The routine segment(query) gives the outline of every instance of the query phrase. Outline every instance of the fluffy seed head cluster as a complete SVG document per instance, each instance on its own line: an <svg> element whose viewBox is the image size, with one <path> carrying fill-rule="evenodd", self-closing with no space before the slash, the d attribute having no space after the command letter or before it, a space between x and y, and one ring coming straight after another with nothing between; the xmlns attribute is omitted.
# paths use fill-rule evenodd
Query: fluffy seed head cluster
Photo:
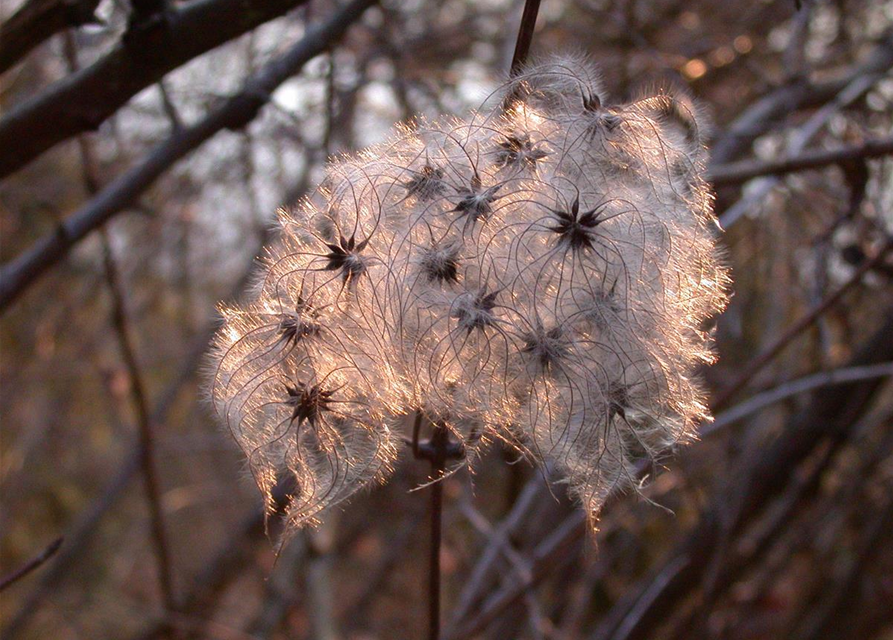
<svg viewBox="0 0 893 640"><path fill-rule="evenodd" d="M608 106L595 71L586 60L559 56L534 65L511 80L492 106L465 118L413 123L401 128L388 143L331 162L322 186L296 209L280 215L280 236L270 245L249 302L222 309L224 320L213 349L212 399L219 416L244 451L256 481L272 505L272 488L287 475L296 481L285 515L293 528L316 519L321 511L389 474L402 446L403 427L417 412L450 430L472 465L484 445L499 440L559 472L593 518L611 489L629 482L634 464L690 437L707 412L693 370L712 358L702 323L726 304L727 274L717 259L715 220L705 182L699 118L689 100L664 90L623 105Z"/></svg>

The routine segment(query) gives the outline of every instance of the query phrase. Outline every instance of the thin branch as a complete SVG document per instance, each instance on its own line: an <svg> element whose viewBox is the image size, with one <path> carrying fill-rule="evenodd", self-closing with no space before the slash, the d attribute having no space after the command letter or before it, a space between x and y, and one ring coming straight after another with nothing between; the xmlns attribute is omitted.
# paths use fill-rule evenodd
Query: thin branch
<svg viewBox="0 0 893 640"><path fill-rule="evenodd" d="M755 161L744 161L715 166L710 169L710 179L715 186L722 186L739 184L756 177L772 175L777 176L846 163L863 159L876 158L893 154L893 137L871 140L858 145L854 145L832 150L816 150L805 152L799 155L779 160L765 162Z"/></svg>
<svg viewBox="0 0 893 640"><path fill-rule="evenodd" d="M161 79L157 84L162 103L163 109L170 123L173 132L180 131L184 126L183 121L171 97L168 89L165 80Z"/></svg>
<svg viewBox="0 0 893 640"><path fill-rule="evenodd" d="M440 640L440 623L441 575L440 560L442 535L443 487L444 472L447 460L457 460L464 457L464 450L460 444L451 441L449 429L442 424L424 419L431 429L431 437L422 443L419 438L424 413L417 409L413 426L412 451L415 458L428 460L431 466L430 501L430 530L428 592L428 640Z"/></svg>
<svg viewBox="0 0 893 640"><path fill-rule="evenodd" d="M130 453L101 493L68 530L65 536L67 543L56 561L34 589L0 635L6 640L11 640L25 627L46 596L63 578L80 555L105 515L116 505L140 470L141 451L137 440L130 448ZM217 321L209 323L187 351L180 369L160 395L152 411L151 422L156 424L165 422L171 408L205 356L211 340L217 328ZM232 297L243 290L253 272L254 265L253 261L234 288ZM259 514L258 519L261 535L263 532L263 516ZM181 609L188 609L189 597Z"/></svg>
<svg viewBox="0 0 893 640"><path fill-rule="evenodd" d="M511 75L517 74L523 67L527 60L534 33L541 0L526 0L523 12L520 26L510 70Z"/></svg>
<svg viewBox="0 0 893 640"><path fill-rule="evenodd" d="M467 611L453 620L454 624L446 637L450 640L472 637L484 629L509 607L523 597L526 591L546 577L554 567L553 555L544 560L546 549L556 541L553 537L539 544L534 552L533 575L531 580L522 580L500 590L487 601L480 612L472 619L462 624L462 619L467 615ZM697 569L696 565L690 565L691 555L687 550L680 554L674 554L669 562L653 581L648 581L645 592L633 601L633 607L618 621L621 626L636 621L627 631L631 634L637 631L638 626L654 606L667 596L668 589L675 586L675 581L688 575L688 571ZM840 370L833 376L835 384L850 384L854 382L876 379L882 370L869 365L851 367ZM577 530L562 527L563 533L559 543L585 532L585 520L577 514ZM709 517L700 538L692 533L692 541L685 549L699 549L701 540L706 540L713 530ZM703 436L714 433L732 424L733 420L726 420L713 427L707 427L707 431L702 431ZM870 348L863 350L873 355L884 354L888 343L876 349ZM885 342L877 339L887 334L883 328L871 343ZM883 370L890 374L893 363L883 363ZM636 469L636 475L641 477L645 466ZM497 557L500 544L491 544ZM860 362L864 355L855 357L854 362ZM823 379L827 381L830 376L823 374ZM834 415L834 411L828 410L828 416ZM819 380L815 379L810 381L814 384ZM501 535L498 529L495 536Z"/></svg>
<svg viewBox="0 0 893 640"><path fill-rule="evenodd" d="M860 98L886 75L887 69L881 69L855 78L840 91L829 103L824 105L802 125L792 132L786 145L786 154L800 154L810 141L822 130L833 116ZM720 222L727 230L763 199L782 180L778 177L771 176L762 178L736 202L725 210L719 217Z"/></svg>
<svg viewBox="0 0 893 640"><path fill-rule="evenodd" d="M780 438L750 461L743 471L745 478L734 485L736 509L735 521L727 524L724 530L720 527L730 497L725 491L717 494L694 528L669 556L668 564L683 556L688 559L688 563L669 580L656 587L662 568L656 569L651 580L646 580L643 586L627 593L614 606L602 628L604 632L598 638L621 638L625 640L639 640L653 636L655 626L666 620L676 603L688 596L701 582L703 576L709 570L712 551L721 540L724 533L740 531L748 521L763 511L766 505L792 482L801 462L829 441L843 441L853 432L860 416L867 410L880 384L877 379L842 384L830 391L814 392L810 405L789 420ZM887 320L861 347L851 360L848 366L859 367L890 361L893 357L893 309L888 309ZM646 593L650 593L648 606L632 615L637 603ZM612 632L622 626L626 631L624 636Z"/></svg>
<svg viewBox="0 0 893 640"><path fill-rule="evenodd" d="M727 163L738 157L749 148L754 139L766 132L780 119L799 109L822 105L833 99L845 88L858 78L885 72L893 65L893 33L887 33L862 62L843 71L838 77L816 84L800 81L778 88L754 103L742 112L713 144L711 151L712 162L719 164Z"/></svg>
<svg viewBox="0 0 893 640"><path fill-rule="evenodd" d="M158 574L164 606L167 611L176 611L176 600L174 596L171 558L165 531L160 485L157 475L153 434L154 429L151 419L145 387L130 335L123 291L116 262L106 234L102 231L104 268L113 308L113 321L122 357L130 379L130 391L137 419L140 462L144 480L147 504L149 508L153 544L157 560Z"/></svg>
<svg viewBox="0 0 893 640"><path fill-rule="evenodd" d="M153 640L162 635L172 622L176 622L176 617L185 615L196 620L209 621L225 589L238 577L241 567L255 556L254 543L263 539L265 535L265 516L262 509L252 509L239 522L232 534L201 572L192 581L191 588L187 591L173 620L166 617L151 623L141 632L132 636L136 640ZM205 637L205 631L202 624L196 624L185 634L186 640ZM286 485L282 483L274 488L274 499L278 505L285 502L287 493Z"/></svg>
<svg viewBox="0 0 893 640"><path fill-rule="evenodd" d="M99 22L94 13L101 0L28 0L8 19L0 23L0 73L5 72L28 54L34 48L55 34L69 28Z"/></svg>
<svg viewBox="0 0 893 640"><path fill-rule="evenodd" d="M44 92L11 110L0 122L0 178L12 173L61 141L96 128L140 91L157 82L169 72L197 57L307 2L307 0L255 0L247 7L244 0L193 0L181 8L170 11L163 28L130 32L108 53L92 65L55 83Z"/></svg>
<svg viewBox="0 0 893 640"><path fill-rule="evenodd" d="M56 231L37 241L33 247L4 266L0 272L0 312L6 308L45 271L66 255L69 249L91 232L119 213L173 165L223 129L239 130L253 120L278 86L299 71L307 62L333 45L344 33L376 0L355 0L338 10L324 23L307 31L305 37L283 55L271 61L245 82L241 91L228 99L198 123L175 133L158 145L137 165L112 182L93 199L62 223Z"/></svg>
<svg viewBox="0 0 893 640"><path fill-rule="evenodd" d="M500 546L500 552L507 560L520 580L524 582L532 582L533 578L532 568L526 558L513 547L507 538ZM494 534L494 526L474 506L470 500L463 500L459 505L459 509L469 522L483 537L488 538ZM541 635L540 624L544 617L534 591L530 589L524 595L527 616L531 634L536 637Z"/></svg>
<svg viewBox="0 0 893 640"><path fill-rule="evenodd" d="M131 452L102 492L67 531L65 538L68 542L53 565L29 595L0 636L6 640L11 640L24 629L47 595L65 576L77 559L106 514L116 505L140 470L140 449L137 441L128 448ZM216 318L209 321L187 350L179 370L161 393L152 413L152 423L165 423L171 409L205 357L212 339L219 326ZM182 600L180 612L188 612L196 608L196 602L208 600L207 594L217 582L217 572L226 573L221 567L233 561L232 548L228 548L196 583L197 587ZM255 268L255 260L252 258L226 298L232 299L241 294L250 281ZM240 535L244 537L257 530L264 535L264 517L261 511L246 518ZM264 226L253 255L259 255L273 233L271 226ZM310 171L312 154L308 153L300 181L305 183ZM147 637L156 637L165 626L159 623L149 631ZM298 191L296 199L304 194Z"/></svg>
<svg viewBox="0 0 893 640"><path fill-rule="evenodd" d="M145 386L133 343L126 310L125 293L106 229L101 228L104 273L112 304L112 321L122 358L130 380L130 392L137 421L140 462L143 474L147 505L149 509L153 544L156 556L159 582L164 606L167 611L174 611L176 607L174 594L171 561L165 531L159 483L157 477L152 423ZM97 160L91 141L84 136L77 137L81 158L83 179L87 193L92 197L99 191L100 180ZM71 32L65 32L64 51L70 71L76 72L78 67L76 46Z"/></svg>
<svg viewBox="0 0 893 640"><path fill-rule="evenodd" d="M494 535L495 528L480 511L479 512L469 500L463 500L459 505L459 509L466 519L479 534L487 540ZM499 545L500 554L510 563L519 577L524 580L528 580L532 578L531 568L526 560L512 545L508 539L502 538Z"/></svg>
<svg viewBox="0 0 893 640"><path fill-rule="evenodd" d="M724 390L717 394L712 404L712 409L716 411L724 406L760 372L780 354L789 344L833 306L853 287L861 281L862 277L876 265L880 263L893 247L893 240L888 240L873 258L864 262L846 282L793 325L771 345L746 365L743 371L735 381Z"/></svg>
<svg viewBox="0 0 893 640"><path fill-rule="evenodd" d="M493 534L489 537L487 545L478 557L477 563L472 570L460 595L457 604L453 609L450 625L447 630L447 636L451 634L459 623L468 615L475 603L490 584L490 577L497 566L497 562L502 548L517 527L524 523L527 515L534 506L543 488L543 479L539 474L528 481L509 513L495 528Z"/></svg>
<svg viewBox="0 0 893 640"><path fill-rule="evenodd" d="M479 614L447 636L447 640L457 640L474 637L482 631L507 608L524 597L526 593L544 579L558 566L569 557L571 550L585 536L586 524L585 514L577 510L555 529L551 535L537 545L533 552L531 560L532 569L530 579L513 581L494 594L487 600Z"/></svg>
<svg viewBox="0 0 893 640"><path fill-rule="evenodd" d="M870 366L842 368L809 375L780 385L774 388L755 395L717 416L713 423L700 427L699 436L703 438L767 407L788 398L819 388L858 381L893 376L893 362L889 362Z"/></svg>
<svg viewBox="0 0 893 640"><path fill-rule="evenodd" d="M63 543L64 537L58 537L52 542L40 553L21 567L8 574L0 579L0 593L38 568L55 555Z"/></svg>

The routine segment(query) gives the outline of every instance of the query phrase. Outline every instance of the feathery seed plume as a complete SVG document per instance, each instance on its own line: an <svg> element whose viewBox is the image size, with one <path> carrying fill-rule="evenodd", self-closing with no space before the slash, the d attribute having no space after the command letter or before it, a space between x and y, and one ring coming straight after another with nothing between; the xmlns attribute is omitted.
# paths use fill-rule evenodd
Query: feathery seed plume
<svg viewBox="0 0 893 640"><path fill-rule="evenodd" d="M506 85L502 100L461 120L452 118L403 126L389 142L330 163L323 185L292 212L280 214L280 236L268 247L260 275L245 304L221 308L224 320L213 347L212 399L217 412L247 456L250 469L272 508L272 489L284 474L297 481L285 514L291 529L316 520L323 510L390 474L401 445L400 419L419 412L447 428L464 447L470 464L488 442L504 441L540 463L552 463L594 520L608 493L631 482L633 465L693 436L697 422L709 418L694 368L713 359L702 323L725 306L728 278L715 245L716 229L704 169L700 116L688 98L665 91L620 106L607 103L594 67L579 57L559 56L531 65Z"/></svg>

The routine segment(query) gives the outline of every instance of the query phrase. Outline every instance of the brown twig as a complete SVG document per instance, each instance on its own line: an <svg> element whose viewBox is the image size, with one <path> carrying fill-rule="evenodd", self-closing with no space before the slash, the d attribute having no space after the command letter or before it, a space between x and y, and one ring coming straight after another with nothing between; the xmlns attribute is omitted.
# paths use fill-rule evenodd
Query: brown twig
<svg viewBox="0 0 893 640"><path fill-rule="evenodd" d="M786 146L786 154L801 154L811 140L824 128L834 115L859 99L886 75L887 69L880 69L856 77L836 94L832 100L825 104L804 123L793 131ZM732 226L764 198L782 180L776 176L769 176L763 178L737 201L719 215L720 223L727 229Z"/></svg>
<svg viewBox="0 0 893 640"><path fill-rule="evenodd" d="M165 610L176 611L176 601L174 596L171 558L166 537L160 488L157 476L153 430L145 385L132 340L126 309L125 293L121 282L119 270L110 244L106 229L101 228L104 272L112 303L112 321L122 358L130 380L130 391L137 422L140 464L143 474L146 500L150 515L152 537L157 563L159 583ZM77 136L82 165L82 175L87 193L92 197L100 190L100 180L96 157L90 140L83 136ZM76 72L78 68L76 45L72 33L67 31L64 43L64 52L71 72Z"/></svg>
<svg viewBox="0 0 893 640"><path fill-rule="evenodd" d="M122 211L173 165L223 129L241 129L253 120L270 98L273 90L303 67L310 60L330 47L376 0L355 0L337 10L328 20L307 32L306 36L284 54L268 63L258 72L247 79L240 92L226 100L198 123L175 133L148 153L143 161L112 182L94 198L60 225L56 231L38 240L33 247L11 261L0 270L0 312L6 308L42 274L67 254L68 250L91 232ZM112 83L108 78L103 83Z"/></svg>
<svg viewBox="0 0 893 640"><path fill-rule="evenodd" d="M459 444L451 442L448 428L444 425L426 418L420 409L414 419L411 446L413 454L416 459L428 460L431 465L430 538L428 588L428 640L440 640L440 623L441 577L440 558L442 538L443 477L447 461L464 458L464 450ZM426 441L420 441L420 434L423 421L428 423L431 429L431 437Z"/></svg>
<svg viewBox="0 0 893 640"><path fill-rule="evenodd" d="M469 613L482 592L489 586L491 575L497 565L497 561L501 554L501 550L515 530L523 524L527 515L532 509L543 488L543 478L537 474L525 486L509 512L495 528L485 548L478 557L477 561L469 576L452 613L452 618L448 631L448 636Z"/></svg>
<svg viewBox="0 0 893 640"><path fill-rule="evenodd" d="M726 531L737 532L790 484L801 462L830 440L839 441L850 436L859 417L869 406L880 385L876 379L837 386L833 390L814 393L810 404L788 421L783 436L766 448L743 469L744 481L734 485L737 492L735 522L727 524ZM623 596L610 611L597 638L616 638L626 640L641 640L652 636L655 626L665 620L677 602L689 595L699 584L708 569L713 550L720 541L722 515L727 511L729 496L722 491L703 513L698 524L669 556L668 564L681 557L688 559L683 567L663 583L657 584L666 564L655 569L651 578ZM888 309L887 320L860 348L850 361L849 366L864 366L890 360L893 356L893 316ZM636 606L647 593L649 599L646 607ZM622 636L613 632L621 627L626 630Z"/></svg>
<svg viewBox="0 0 893 640"><path fill-rule="evenodd" d="M526 593L544 579L558 566L569 557L571 550L584 535L586 530L584 513L575 511L535 548L530 561L532 566L530 579L520 580L510 583L494 594L486 601L480 613L447 636L447 640L457 640L475 637L492 622L507 608L524 597Z"/></svg>
<svg viewBox="0 0 893 640"><path fill-rule="evenodd" d="M858 607L864 576L868 565L884 546L884 541L890 539L893 528L893 499L888 499L875 514L858 541L856 557L851 561L849 567L840 580L829 586L804 627L795 637L799 640L820 640L837 636L836 631L846 625L847 615L852 609Z"/></svg>
<svg viewBox="0 0 893 640"><path fill-rule="evenodd" d="M130 334L129 323L125 306L125 297L117 265L106 232L102 229L103 260L105 273L113 307L112 316L120 351L130 379L130 392L137 419L140 465L143 475L146 501L149 508L153 544L157 561L158 574L162 597L166 611L173 612L178 608L174 594L172 564L164 521L160 484L157 475L156 455L153 433L154 429L148 404L145 386Z"/></svg>
<svg viewBox="0 0 893 640"><path fill-rule="evenodd" d="M533 582L533 573L530 564L512 545L509 540L504 539L500 545L500 552L510 564L516 576L523 582ZM495 528L486 518L483 514L474 507L470 500L463 500L459 506L460 511L479 534L488 538L494 536ZM524 594L524 600L527 608L526 613L531 633L535 636L540 634L539 624L543 617L540 605L532 588Z"/></svg>
<svg viewBox="0 0 893 640"><path fill-rule="evenodd" d="M55 34L65 29L98 22L94 13L101 0L28 0L11 16L0 24L0 73L5 72L27 55L30 51Z"/></svg>
<svg viewBox="0 0 893 640"><path fill-rule="evenodd" d="M846 282L793 325L781 336L759 355L749 362L737 379L725 389L717 394L711 404L713 411L721 409L763 369L779 355L789 344L833 306L854 286L859 283L864 275L883 260L887 254L893 247L893 238L884 244L873 258L864 262Z"/></svg>
<svg viewBox="0 0 893 640"><path fill-rule="evenodd" d="M190 617L194 620L209 620L224 591L238 575L242 566L254 557L254 543L265 538L265 513L259 509L252 509L240 522L233 533L194 580L183 598L177 615ZM174 621L165 618L154 622L141 632L133 636L134 640L153 640L161 635ZM285 504L289 489L283 482L273 489L275 504ZM195 624L185 634L187 640L205 637L203 624Z"/></svg>
<svg viewBox="0 0 893 640"><path fill-rule="evenodd" d="M794 396L819 388L859 381L893 376L893 363L888 362L869 366L834 369L809 375L784 383L753 396L718 415L714 421L701 427L699 435L702 439L773 404Z"/></svg>
<svg viewBox="0 0 893 640"><path fill-rule="evenodd" d="M125 37L110 51L92 65L55 83L42 93L10 110L0 122L0 178L9 175L58 143L82 133L94 130L139 92L157 82L169 72L197 57L277 17L302 4L308 0L258 0L251 3L250 10L245 10L244 0L208 0L200 2L191 2L170 11L163 30L145 30L140 37Z"/></svg>
<svg viewBox="0 0 893 640"><path fill-rule="evenodd" d="M541 0L526 0L523 12L516 44L510 69L510 74L514 76L522 69L527 60L533 37L535 30L537 18Z"/></svg>
<svg viewBox="0 0 893 640"><path fill-rule="evenodd" d="M106 514L116 505L140 470L140 445L136 442L129 447L130 453L89 509L84 512L67 531L65 538L68 542L53 565L26 599L23 604L0 635L5 640L11 640L25 627L53 587L58 584L72 566ZM180 368L159 396L151 416L153 424L164 423L183 389L191 379L203 358L218 327L218 323L215 319L208 322L186 351ZM198 580L200 594L187 594L182 603L181 611L193 611L195 604L217 580L214 571L232 560L232 548L227 548L215 565ZM256 264L253 258L230 291L229 299L236 298L249 283ZM244 537L255 531L255 524L263 535L263 514L251 514L234 540L240 535ZM262 229L254 255L258 255L271 236L273 230L267 226ZM299 182L305 182L312 166L310 150ZM160 624L153 627L155 635L147 635L142 638L156 637L164 627Z"/></svg>
<svg viewBox="0 0 893 640"><path fill-rule="evenodd" d="M64 576L72 566L104 517L118 502L140 470L141 451L138 440L130 447L130 453L93 503L75 522L68 530L65 536L67 543L54 564L27 598L1 635L5 639L11 640L25 627L33 614L38 610L46 595ZM151 423L156 424L165 422L169 412L207 352L208 346L217 328L217 322L210 322L188 349L182 365L157 400L151 415ZM233 296L242 291L250 278L254 265L253 261L233 289ZM262 533L263 519L261 515L260 524Z"/></svg>
<svg viewBox="0 0 893 640"><path fill-rule="evenodd" d="M858 145L854 145L832 150L818 150L808 151L796 156L768 162L752 161L744 161L713 166L710 171L710 179L715 186L735 185L757 177L770 175L777 176L851 162L863 159L877 158L893 154L893 137L870 140Z"/></svg>
<svg viewBox="0 0 893 640"><path fill-rule="evenodd" d="M727 163L738 157L748 149L754 140L778 123L780 119L799 109L822 105L832 100L844 89L858 78L885 72L893 65L893 33L887 33L862 62L845 70L835 78L819 83L812 84L799 80L778 88L752 104L739 115L715 142L711 150L712 161L717 164Z"/></svg>
<svg viewBox="0 0 893 640"><path fill-rule="evenodd" d="M60 536L53 541L42 551L35 557L19 568L13 571L0 579L0 593L38 568L55 555L62 545L64 538Z"/></svg>

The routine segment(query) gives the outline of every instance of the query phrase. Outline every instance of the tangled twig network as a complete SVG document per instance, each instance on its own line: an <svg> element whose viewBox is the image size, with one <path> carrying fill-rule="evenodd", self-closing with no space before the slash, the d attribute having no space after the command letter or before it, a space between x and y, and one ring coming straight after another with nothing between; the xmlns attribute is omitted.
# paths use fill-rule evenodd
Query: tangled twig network
<svg viewBox="0 0 893 640"><path fill-rule="evenodd" d="M211 395L217 412L247 456L252 473L272 507L272 489L284 475L297 481L285 513L291 529L315 520L324 509L390 474L402 444L403 426L418 414L452 432L472 465L487 442L503 441L536 461L551 464L594 519L612 489L629 484L635 463L692 437L697 422L708 417L693 368L713 359L702 323L726 304L727 273L717 258L715 221L705 181L699 118L690 101L665 90L621 106L607 106L595 69L585 60L564 55L532 65L511 80L491 106L460 120L418 121L400 128L392 141L330 163L323 185L294 211L280 213L280 237L270 245L249 303L221 309L225 321L216 338Z"/></svg>

